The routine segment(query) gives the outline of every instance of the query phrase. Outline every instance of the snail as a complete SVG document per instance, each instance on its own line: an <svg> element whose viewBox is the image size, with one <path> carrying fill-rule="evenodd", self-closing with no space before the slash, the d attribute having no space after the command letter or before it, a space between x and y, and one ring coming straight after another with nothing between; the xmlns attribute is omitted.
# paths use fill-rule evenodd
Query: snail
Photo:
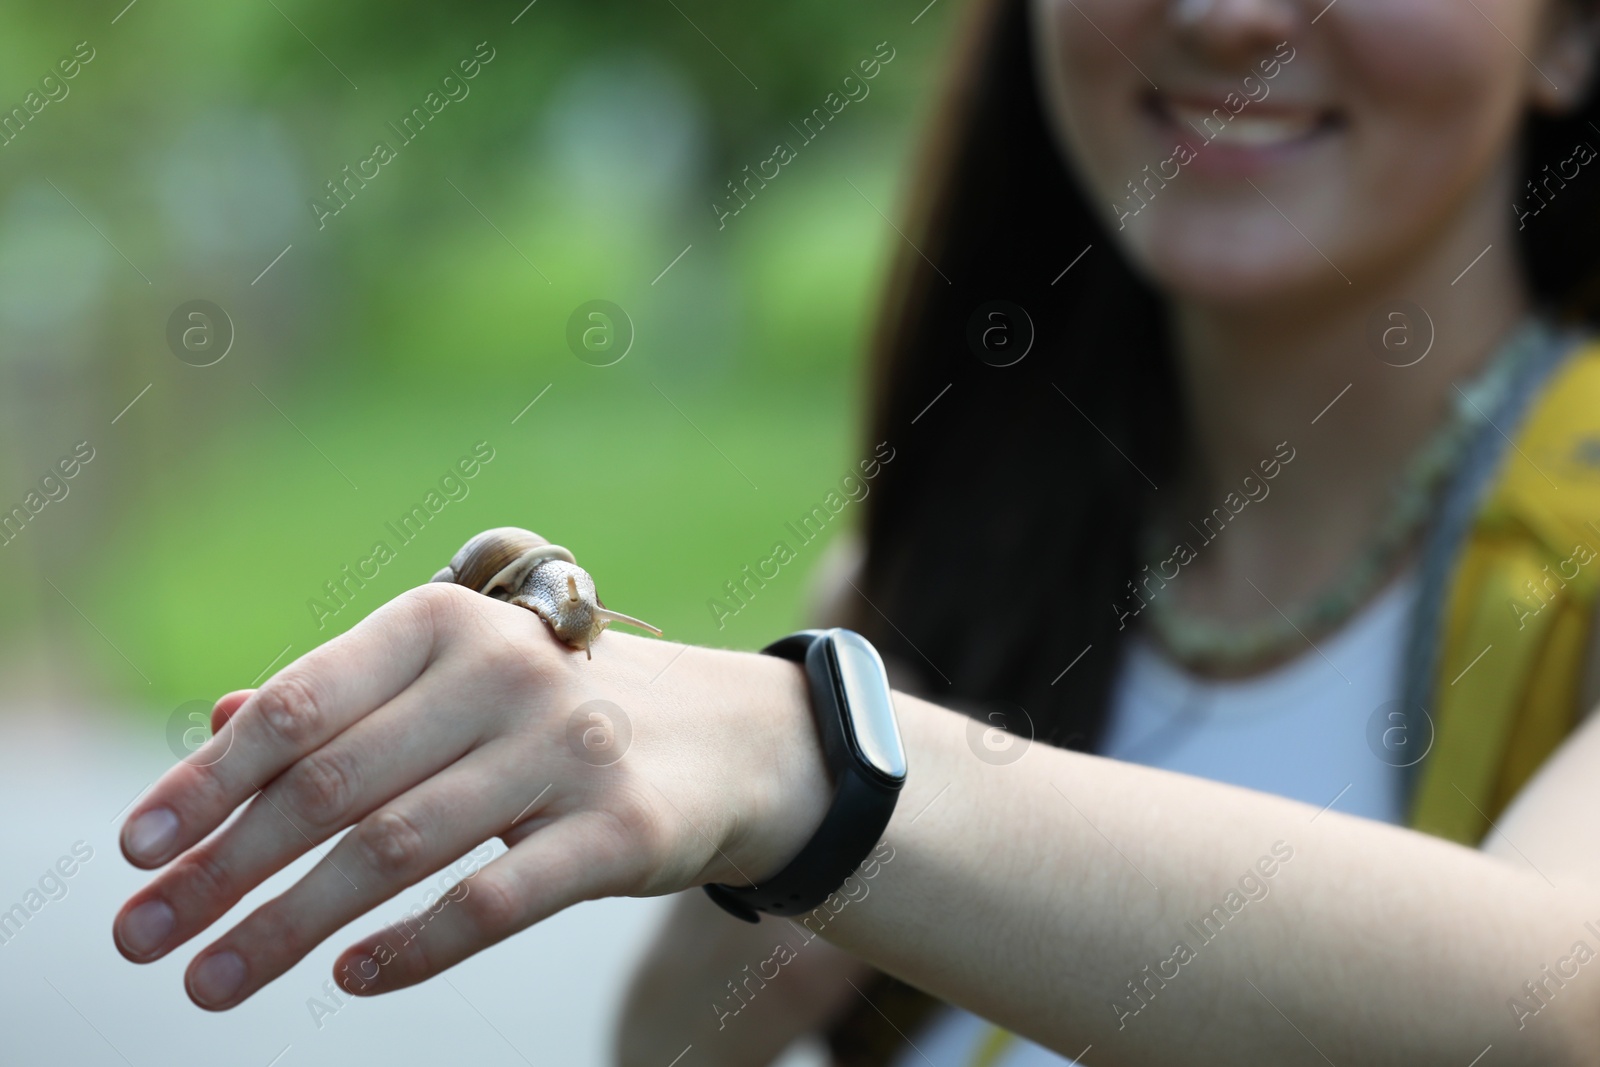
<svg viewBox="0 0 1600 1067"><path fill-rule="evenodd" d="M481 532L466 542L447 566L431 579L435 582L452 582L532 611L545 621L559 640L592 658L590 647L608 625L615 622L638 627L659 636L663 631L640 620L604 607L598 599L593 578L577 564L570 550L553 544L531 531L514 527L500 527Z"/></svg>

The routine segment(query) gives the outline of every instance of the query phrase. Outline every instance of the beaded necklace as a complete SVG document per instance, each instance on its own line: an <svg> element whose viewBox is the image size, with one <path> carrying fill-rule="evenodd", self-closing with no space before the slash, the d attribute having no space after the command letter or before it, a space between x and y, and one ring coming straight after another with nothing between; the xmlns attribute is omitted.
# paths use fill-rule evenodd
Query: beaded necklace
<svg viewBox="0 0 1600 1067"><path fill-rule="evenodd" d="M1451 412L1444 422L1412 456L1392 487L1382 520L1332 581L1307 602L1258 621L1240 624L1218 622L1181 611L1170 596L1152 596L1147 611L1156 637L1170 658L1185 666L1241 673L1262 664L1281 660L1304 646L1310 635L1328 633L1345 623L1377 591L1427 523L1440 494L1472 440L1490 424L1488 412L1496 410L1528 361L1553 339L1551 330L1540 318L1530 317L1509 337L1472 382L1453 389ZM1144 538L1146 556L1159 559L1169 541L1150 524Z"/></svg>

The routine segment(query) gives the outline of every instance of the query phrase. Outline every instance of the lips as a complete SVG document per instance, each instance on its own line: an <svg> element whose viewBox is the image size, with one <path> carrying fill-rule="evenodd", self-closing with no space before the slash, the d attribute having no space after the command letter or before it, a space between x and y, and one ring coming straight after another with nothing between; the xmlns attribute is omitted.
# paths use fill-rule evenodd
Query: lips
<svg viewBox="0 0 1600 1067"><path fill-rule="evenodd" d="M1232 99L1233 108L1221 97L1156 93L1147 98L1146 107L1158 121L1178 131L1202 137L1208 142L1220 146L1228 145L1243 149L1271 149L1305 142L1342 124L1338 112L1322 107L1289 105L1276 100L1256 102L1236 93Z"/></svg>

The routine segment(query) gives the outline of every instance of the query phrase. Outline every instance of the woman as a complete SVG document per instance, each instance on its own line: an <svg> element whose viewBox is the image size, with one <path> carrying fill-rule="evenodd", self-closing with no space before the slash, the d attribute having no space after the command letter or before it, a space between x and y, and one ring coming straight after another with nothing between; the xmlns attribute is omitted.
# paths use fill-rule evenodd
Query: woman
<svg viewBox="0 0 1600 1067"><path fill-rule="evenodd" d="M1416 781L1438 708L1472 687L1446 684L1471 665L1479 682L1517 681L1486 643L1441 625L1453 570L1472 555L1445 514L1481 506L1506 443L1495 428L1452 417L1478 377L1509 431L1572 349L1564 337L1533 346L1515 324L1533 304L1593 317L1595 193L1576 183L1537 184L1598 138L1584 101L1593 42L1590 5L1320 4L1248 3L978 4L931 158L878 351L873 439L892 438L908 457L886 471L872 499L865 570L848 619L912 673L903 683L934 699L980 701L991 720L1071 745L1412 825L1475 844L1489 827L1446 772ZM729 1001L723 983L771 942L687 898L639 978L622 1029L628 1051L695 1037L729 1063L764 1063L797 1031L831 1024L839 1061L957 1064L1057 1062L949 1010L927 1021L931 1003L841 954L798 961L798 975L724 1025L704 1004ZM972 358L965 316L996 296L1024 306L1037 330L1032 358L998 370ZM1493 608L1528 648L1527 618L1545 599L1539 589L1514 588ZM1159 984L1108 990L1107 1015L1152 1018ZM966 588L996 590L985 611L927 578L959 559ZM1572 587L1565 604L1587 631L1589 594ZM713 945L703 967L685 968L687 944ZM955 404L918 411L949 382ZM1150 961L1133 960L1124 977L1140 981ZM1576 708L1596 701L1592 670ZM957 427L982 426L982 451ZM1506 837L1485 844L1517 858ZM1033 458L1082 456L1071 466Z"/></svg>
<svg viewBox="0 0 1600 1067"><path fill-rule="evenodd" d="M1595 320L1596 188L1567 179L1600 141L1588 95L1592 4L1413 5L1248 3L1079 4L978 3L932 150L878 349L872 440L893 439L905 457L886 470L871 499L865 567L841 617L898 657L904 687L1060 743L1288 796L1477 844L1510 796L1465 796L1447 766L1418 782L1442 699L1493 688L1513 646L1539 647L1527 623L1549 594L1540 568L1491 607L1514 634L1495 651L1441 625L1453 573L1467 558L1459 522L1422 520L1482 507L1519 419L1572 349L1562 338L1530 352L1515 324L1531 305ZM727 978L771 945L772 935L739 928L687 898L639 975L622 1030L629 1051L696 1037L729 1064L764 1063L798 1031L829 1026L840 1063L1020 1064L1055 1061L893 982L877 982L853 956L812 954L794 977L724 1025L706 1003L728 1003ZM1024 306L1038 332L1031 355L1013 366L987 367L970 351L967 316L997 296ZM1158 992L1142 968L1171 960L1170 945L1158 960L1133 960L1104 999L1122 1026ZM1506 410L1475 430L1452 416L1476 377ZM999 590L985 611L927 578L959 558L966 588ZM1527 699L1592 708L1600 658L1587 649L1580 698L1546 691ZM1588 630L1590 592L1561 589L1574 620ZM689 944L713 946L703 967L685 969ZM1516 859L1516 833L1484 842ZM919 419L921 408L951 382L950 395ZM958 427L982 426L982 451Z"/></svg>
<svg viewBox="0 0 1600 1067"><path fill-rule="evenodd" d="M1529 297L1570 302L1592 266L1591 243L1571 241L1573 222L1594 233L1594 193L1566 188L1547 216L1521 181L1484 181L1496 154L1535 179L1570 155L1590 110L1573 108L1587 72L1537 65L1567 90L1556 92L1491 26L1552 34L1555 45L1590 45L1555 5L1414 6L1398 13L1345 3L1322 16L1290 5L1052 5L980 4L922 189L915 242L942 274L907 247L879 352L873 442L892 437L908 457L886 471L873 499L864 593L900 631L869 610L840 617L898 654L920 694L987 698L987 710L1073 745L1297 797L1392 822L1403 821L1406 758L1366 750L1365 723L1402 694L1406 637L1418 634L1418 539L1381 529L1394 469L1443 423L1454 378L1469 378ZM725 1065L766 1063L797 1031L833 1022L839 1061L923 1063L1036 1062L954 1012L925 1022L931 1002L895 984L867 985L869 971L843 952L796 961L802 970L723 1025L707 1005L738 1005L722 985L768 951L774 934L740 928L688 896L643 969L621 1026L627 1050L689 1043L726 1050ZM1350 110L1318 117L1366 150L1303 160L1273 188L1270 164L1251 170L1237 142L1279 136L1308 102ZM1213 632L1266 615L1280 639L1234 657L1215 641L1186 658L1141 639L1119 660L1126 615L1139 613L1147 596L1157 644L1182 614L1213 616ZM1025 305L1039 332L1032 361L995 371L972 358L962 317L997 295ZM1323 627L1359 664L1326 662L1274 610L1312 601L1329 585L1347 596ZM1275 263L1309 272L1317 313L1302 320L1287 302L1262 315L1279 283L1261 283ZM921 581L961 557L968 581L1006 592L979 618L942 583ZM1419 366L1427 324L1414 310L1388 318L1385 293L1416 295L1426 287L1452 294L1429 302L1441 337ZM1511 253L1466 291L1447 284L1490 242L1542 268L1529 283ZM1186 103L1195 130L1146 129L1144 109ZM1162 315L1177 305L1185 389L1176 382ZM1484 240L1441 236L1437 219L1475 213ZM1168 590L1149 573L1173 574L1173 540L1200 548ZM1465 244L1431 274L1408 263L1456 240ZM1147 476L1183 501L1150 518ZM1382 564L1368 581L1348 571L1377 541ZM1250 672L1254 683L1202 686L1192 676ZM956 404L909 422L950 381ZM1513 301L1477 322L1463 308L1487 297ZM1383 323L1393 350L1370 347L1362 317ZM1280 478L1261 478L1261 459L1279 465L1284 437L1294 457ZM1230 492L1244 499L1237 513L1205 523ZM1058 161L1062 155L1088 173L1088 198ZM1054 469L1032 459L1061 453L1092 461ZM959 422L979 422L987 449L974 451ZM1512 118L1534 114L1520 158ZM1318 218L1361 228L1352 234L1317 234ZM1174 177L1173 144L1198 147ZM1485 95L1531 93L1522 110ZM1371 54L1372 37L1410 59ZM1169 540L1146 544L1152 524Z"/></svg>
<svg viewBox="0 0 1600 1067"><path fill-rule="evenodd" d="M1592 1063L1600 1051L1600 982L1589 977L1600 926L1598 719L1578 726L1577 655L1529 661L1528 649L1569 651L1591 634L1594 569L1562 558L1547 596L1473 615L1531 555L1528 514L1556 529L1600 499L1582 452L1547 453L1543 431L1591 410L1594 359L1530 311L1589 298L1594 226L1577 153L1594 42L1589 7L1552 0L1342 0L1327 8L1281 0L998 0L980 5L882 347L873 434L897 450L876 484L853 615L907 679L896 700L910 771L869 884L769 980L746 978L788 924L738 925L689 894L643 982L622 1041L628 1062L760 1063L804 1030L840 1024L858 1002L895 1019L910 998L867 977L873 967L956 1005L915 1029L903 1062L1020 1064L1092 1050L1090 1063L1474 1062ZM511 847L412 937L389 930L347 950L337 969L364 995L412 985L573 902L762 881L798 853L821 821L829 789L800 671L782 660L607 635L588 662L559 647L531 614L452 586L409 592L254 691L222 698L212 745L172 771L129 813L123 851L143 868L175 862L118 915L117 944L130 959L148 962L202 932L247 891L316 842L355 825L307 877L202 951L187 973L190 997L210 1010L234 1007L351 919L493 834ZM564 735L573 708L598 697L628 709L633 747L603 769L571 757ZM1473 663L1465 640L1507 616L1549 639L1505 637ZM1486 746L1458 708L1515 726ZM1439 754L1415 760L1411 738L1436 717ZM1515 440L1527 467L1482 459L1493 441ZM1389 330L1430 324L1421 359ZM1401 662L1407 619L1435 639ZM1398 826L1420 810L1454 841ZM201 840L259 788L264 795L212 841ZM1432 680L1420 719L1403 680ZM1551 676L1559 699L1513 698ZM1482 756L1493 773L1452 778ZM1556 180L1523 190L1546 161Z"/></svg>

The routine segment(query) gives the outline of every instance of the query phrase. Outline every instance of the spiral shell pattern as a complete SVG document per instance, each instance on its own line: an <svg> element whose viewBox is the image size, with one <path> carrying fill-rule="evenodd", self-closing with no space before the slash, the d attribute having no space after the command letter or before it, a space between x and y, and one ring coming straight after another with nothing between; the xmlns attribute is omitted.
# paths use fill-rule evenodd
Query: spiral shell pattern
<svg viewBox="0 0 1600 1067"><path fill-rule="evenodd" d="M592 656L591 645L609 624L619 621L660 635L660 630L637 619L605 608L598 598L592 576L577 564L572 552L527 530L514 527L501 527L482 532L469 540L431 580L460 584L482 594L526 608L544 620L559 640Z"/></svg>

